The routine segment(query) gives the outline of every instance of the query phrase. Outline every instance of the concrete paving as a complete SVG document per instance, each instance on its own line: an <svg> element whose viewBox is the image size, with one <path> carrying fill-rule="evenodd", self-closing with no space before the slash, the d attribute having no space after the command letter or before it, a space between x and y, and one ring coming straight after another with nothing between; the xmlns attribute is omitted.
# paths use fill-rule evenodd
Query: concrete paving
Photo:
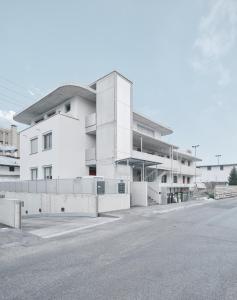
<svg viewBox="0 0 237 300"><path fill-rule="evenodd" d="M162 214L152 212L158 208L154 207L143 211L139 208L129 211L117 213L123 217L117 221L49 239L38 238L38 240L27 244L4 248L0 248L0 299L138 299L162 299L166 300L175 299L236 299L237 289L237 199L211 201L203 205L192 206Z"/></svg>

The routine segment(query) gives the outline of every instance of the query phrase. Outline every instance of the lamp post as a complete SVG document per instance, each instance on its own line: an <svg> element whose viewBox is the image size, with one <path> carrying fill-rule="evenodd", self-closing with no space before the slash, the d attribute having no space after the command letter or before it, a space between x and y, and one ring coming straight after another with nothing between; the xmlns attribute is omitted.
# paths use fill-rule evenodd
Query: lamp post
<svg viewBox="0 0 237 300"><path fill-rule="evenodd" d="M217 158L218 166L220 163L220 158L222 155L221 154L218 154L214 156Z"/></svg>
<svg viewBox="0 0 237 300"><path fill-rule="evenodd" d="M192 148L194 148L195 154L195 189L196 187L196 161L197 149L200 145L198 143L197 145L193 145Z"/></svg>

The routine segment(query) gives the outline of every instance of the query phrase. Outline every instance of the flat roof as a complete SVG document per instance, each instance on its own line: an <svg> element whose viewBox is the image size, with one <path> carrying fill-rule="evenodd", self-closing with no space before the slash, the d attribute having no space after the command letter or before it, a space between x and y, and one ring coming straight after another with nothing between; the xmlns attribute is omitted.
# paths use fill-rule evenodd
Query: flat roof
<svg viewBox="0 0 237 300"><path fill-rule="evenodd" d="M21 112L14 116L14 120L18 122L30 125L32 120L36 117L52 109L59 105L68 99L78 95L89 100L94 101L96 100L96 91L91 88L87 86L71 85L64 85L59 87L50 93Z"/></svg>
<svg viewBox="0 0 237 300"><path fill-rule="evenodd" d="M163 124L157 122L142 114L137 112L133 112L133 119L138 121L147 126L152 128L153 129L158 130L161 134L162 136L172 134L173 132L173 130L167 126Z"/></svg>
<svg viewBox="0 0 237 300"><path fill-rule="evenodd" d="M228 166L237 166L237 163L232 163L234 164L215 164L201 165L197 166L197 168L212 167Z"/></svg>

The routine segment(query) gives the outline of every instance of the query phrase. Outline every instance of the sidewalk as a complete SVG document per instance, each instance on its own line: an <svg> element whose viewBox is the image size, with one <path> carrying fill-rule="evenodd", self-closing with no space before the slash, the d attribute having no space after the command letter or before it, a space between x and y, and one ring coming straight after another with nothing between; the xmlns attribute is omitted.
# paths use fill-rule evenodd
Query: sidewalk
<svg viewBox="0 0 237 300"><path fill-rule="evenodd" d="M192 200L185 202L175 203L164 205L153 205L146 207L132 207L128 210L124 211L118 211L111 213L111 214L122 217L125 214L133 214L137 215L148 216L156 214L163 214L173 212L179 210L207 204L215 202L217 200L212 199L202 198L200 199Z"/></svg>

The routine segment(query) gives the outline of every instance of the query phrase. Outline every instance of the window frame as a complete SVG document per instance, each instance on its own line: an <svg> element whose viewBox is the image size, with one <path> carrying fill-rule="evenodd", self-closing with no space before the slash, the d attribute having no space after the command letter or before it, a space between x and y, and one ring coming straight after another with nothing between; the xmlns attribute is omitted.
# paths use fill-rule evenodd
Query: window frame
<svg viewBox="0 0 237 300"><path fill-rule="evenodd" d="M46 165L48 166L43 166L43 172L44 180L52 180L52 165ZM50 169L50 176L46 176L46 169ZM48 177L50 178L47 178Z"/></svg>
<svg viewBox="0 0 237 300"><path fill-rule="evenodd" d="M30 168L31 174L31 180L33 181L38 180L38 167L32 167L34 168ZM36 179L33 179L33 175L32 177L33 174L33 171L36 171Z"/></svg>
<svg viewBox="0 0 237 300"><path fill-rule="evenodd" d="M34 154L38 153L38 137L34 137L30 139L30 154ZM35 141L33 140L37 140L37 145L36 149L37 147L36 152L32 152L32 141Z"/></svg>
<svg viewBox="0 0 237 300"><path fill-rule="evenodd" d="M42 135L43 141L43 151L47 151L52 149L52 131L48 131L50 132L47 132ZM48 136L51 136L51 141L49 138L49 145L48 147L44 147L46 146L45 140L46 142L45 138Z"/></svg>

